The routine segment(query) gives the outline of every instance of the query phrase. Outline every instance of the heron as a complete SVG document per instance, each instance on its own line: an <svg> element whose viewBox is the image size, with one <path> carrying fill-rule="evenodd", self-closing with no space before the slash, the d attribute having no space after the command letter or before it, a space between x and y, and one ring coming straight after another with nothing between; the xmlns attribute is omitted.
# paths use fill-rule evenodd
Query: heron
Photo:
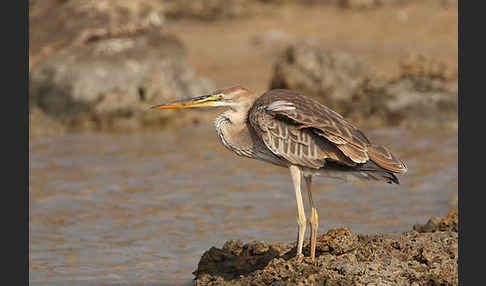
<svg viewBox="0 0 486 286"><path fill-rule="evenodd" d="M310 260L315 261L316 244L318 225L318 211L312 196L311 184L313 175L328 177L346 181L367 180L399 184L399 180L395 174L403 174L408 170L404 162L391 153L385 146L374 144L356 127L336 112L315 100L305 96L297 91L285 89L273 89L259 95L242 86L237 85L231 87L215 90L209 94L183 100L152 106L153 109L170 109L212 107L227 107L226 111L219 115L214 122L218 137L226 148L240 156L251 158L289 169L297 202L297 220L298 226L296 256L303 257L302 250L307 221L305 214L301 190L302 177L305 182L308 199L311 210L308 222L310 226Z"/></svg>

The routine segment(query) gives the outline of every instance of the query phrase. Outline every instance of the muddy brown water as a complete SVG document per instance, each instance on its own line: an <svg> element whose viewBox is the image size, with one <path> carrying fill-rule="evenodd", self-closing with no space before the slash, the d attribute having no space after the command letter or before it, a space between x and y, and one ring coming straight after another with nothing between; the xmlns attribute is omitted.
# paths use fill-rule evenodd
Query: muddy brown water
<svg viewBox="0 0 486 286"><path fill-rule="evenodd" d="M296 238L297 225L295 196L288 170L254 160L240 158L226 150L218 141L210 123L205 123L179 131L141 132L126 134L86 133L32 140L29 147L29 189L30 193L29 254L30 269L29 278L31 285L133 285L141 283L152 285L191 285L192 274L203 252L213 246L220 247L228 239L279 241L290 241ZM458 191L457 132L439 129L431 130L380 129L366 132L372 140L388 146L408 164L409 172L400 178L402 184L398 186L379 183L359 184L343 183L330 179L315 177L313 194L319 209L319 234L332 227L347 226L354 232L367 233L408 231L414 223L425 223L429 217L445 215L456 204Z"/></svg>

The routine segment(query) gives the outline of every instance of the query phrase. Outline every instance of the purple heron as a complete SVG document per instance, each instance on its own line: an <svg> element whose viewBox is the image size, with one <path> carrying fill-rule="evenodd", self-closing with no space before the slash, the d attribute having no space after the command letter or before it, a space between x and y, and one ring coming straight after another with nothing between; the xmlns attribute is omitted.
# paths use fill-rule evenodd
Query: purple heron
<svg viewBox="0 0 486 286"><path fill-rule="evenodd" d="M312 197L311 186L313 175L342 179L346 181L353 179L379 181L400 184L394 173L402 174L407 171L407 167L385 147L371 143L359 129L347 121L339 114L316 101L301 95L297 92L283 89L270 90L261 95L256 94L241 86L234 86L229 88L217 90L208 95L153 106L152 109L165 109L211 107L228 107L227 111L221 114L214 122L217 133L224 146L238 155L260 160L280 166L289 168L296 196L298 213L298 227L297 256L301 256L306 225L306 220L301 191L301 179L304 178L311 211L309 219L310 229L310 256L314 262L318 224L318 212Z"/></svg>

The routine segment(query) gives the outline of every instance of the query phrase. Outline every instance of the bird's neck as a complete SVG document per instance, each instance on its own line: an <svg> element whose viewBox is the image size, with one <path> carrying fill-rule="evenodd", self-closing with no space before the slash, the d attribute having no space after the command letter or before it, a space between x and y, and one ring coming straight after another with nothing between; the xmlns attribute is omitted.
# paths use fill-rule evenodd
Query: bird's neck
<svg viewBox="0 0 486 286"><path fill-rule="evenodd" d="M244 154L240 154L242 150L249 150L253 148L252 136L247 123L247 112L244 112L244 117L241 112L236 112L231 109L218 116L215 122L215 127L220 138L224 146L231 150L239 155L246 155Z"/></svg>

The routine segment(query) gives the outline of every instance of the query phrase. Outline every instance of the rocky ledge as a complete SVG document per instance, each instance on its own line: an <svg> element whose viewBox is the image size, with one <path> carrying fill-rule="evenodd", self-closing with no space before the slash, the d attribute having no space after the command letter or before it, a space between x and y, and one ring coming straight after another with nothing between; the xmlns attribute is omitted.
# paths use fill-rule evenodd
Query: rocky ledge
<svg viewBox="0 0 486 286"><path fill-rule="evenodd" d="M296 90L319 101L354 122L366 122L379 127L385 126L412 125L428 123L434 126L438 124L455 127L457 123L458 93L458 71L437 59L426 57L420 54L409 54L401 58L398 64L400 71L399 75L378 75L371 71L359 57L341 52L331 51L314 44L301 42L290 45L276 62L270 88L274 89L281 88Z"/></svg>
<svg viewBox="0 0 486 286"><path fill-rule="evenodd" d="M399 234L355 234L346 227L332 229L317 238L316 262L310 261L308 244L304 246L304 257L296 257L295 242L283 243L251 242L246 244L238 240L227 241L221 249L213 247L204 253L195 272L195 285L458 285L458 214L456 209L443 218L431 218L425 225L415 225L412 230Z"/></svg>
<svg viewBox="0 0 486 286"><path fill-rule="evenodd" d="M144 126L162 124L176 113L170 112L147 112L151 105L192 96L196 94L204 94L215 88L209 80L198 78L192 67L186 63L186 53L184 45L175 35L162 31L152 30L134 36L109 38L61 50L40 61L31 69L29 102L31 109L38 108L48 116L71 128L107 130L128 129L138 129Z"/></svg>

